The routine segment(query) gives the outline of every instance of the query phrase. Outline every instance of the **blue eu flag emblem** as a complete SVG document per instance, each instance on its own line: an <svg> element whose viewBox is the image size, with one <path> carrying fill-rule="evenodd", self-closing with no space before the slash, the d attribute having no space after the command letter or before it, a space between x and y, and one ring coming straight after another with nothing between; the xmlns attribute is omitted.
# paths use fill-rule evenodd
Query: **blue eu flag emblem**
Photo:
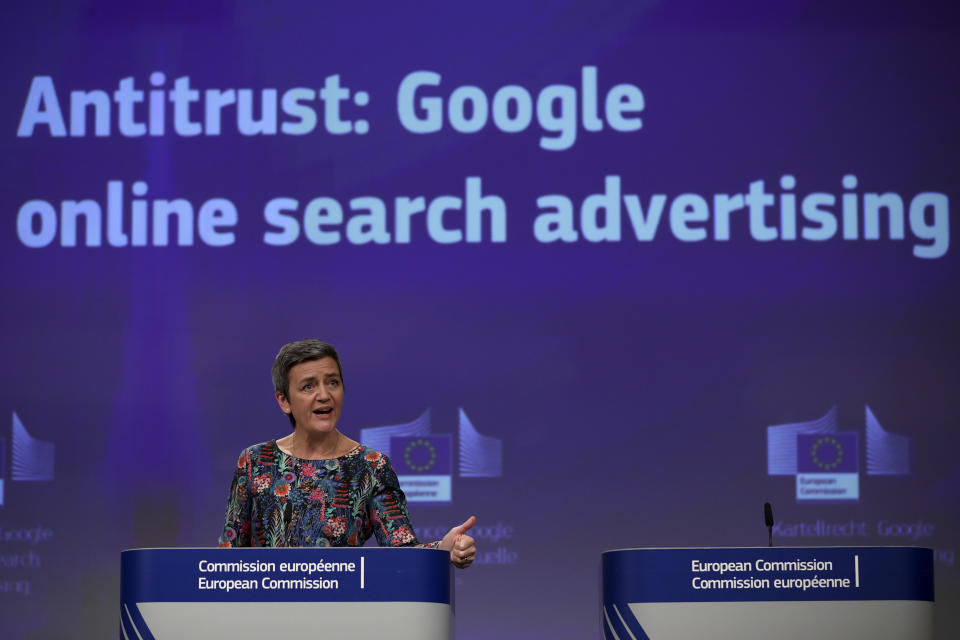
<svg viewBox="0 0 960 640"><path fill-rule="evenodd" d="M798 472L849 472L856 473L858 469L858 434L854 432L839 432L831 434L799 434L797 445L798 454L797 467Z"/></svg>

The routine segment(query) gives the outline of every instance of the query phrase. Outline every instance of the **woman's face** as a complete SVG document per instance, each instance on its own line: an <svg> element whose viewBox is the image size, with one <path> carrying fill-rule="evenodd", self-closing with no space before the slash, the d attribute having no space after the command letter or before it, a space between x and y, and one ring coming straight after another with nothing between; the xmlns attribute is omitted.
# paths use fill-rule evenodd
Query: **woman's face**
<svg viewBox="0 0 960 640"><path fill-rule="evenodd" d="M276 392L277 401L284 413L293 415L296 423L294 428L305 433L319 435L333 432L338 421L343 402L343 387L337 363L330 357L304 362L292 367L289 372L289 389L287 398L280 392Z"/></svg>

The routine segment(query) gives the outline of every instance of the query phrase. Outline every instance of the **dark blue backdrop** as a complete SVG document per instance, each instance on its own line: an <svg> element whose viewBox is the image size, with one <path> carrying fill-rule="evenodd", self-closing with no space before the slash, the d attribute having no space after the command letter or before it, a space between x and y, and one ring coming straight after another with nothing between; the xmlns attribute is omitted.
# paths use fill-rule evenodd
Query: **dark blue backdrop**
<svg viewBox="0 0 960 640"><path fill-rule="evenodd" d="M116 632L120 549L145 546L211 546L219 533L232 468L242 447L289 432L275 404L268 371L279 345L302 337L321 337L341 349L347 393L341 429L359 440L361 430L413 422L429 409L429 433L452 436L451 504L410 505L425 537L476 514L483 562L458 576L457 637L472 638L596 638L599 552L633 546L764 545L763 501L772 501L779 544L916 544L936 549L938 638L957 634L958 254L950 241L957 196L958 13L939 4L837 6L836 3L508 2L335 7L312 3L23 3L6 9L0 103L2 233L0 616L6 637L103 637ZM797 502L795 469L773 473L769 457L807 455L769 443L767 427L827 419L798 433L825 428L857 434L857 498L840 504ZM303 100L317 117L310 133L295 135L279 129L299 120L278 107L278 133L245 136L226 106L220 134L212 134L203 111L208 89L252 89L257 117L264 89L317 91L335 74L351 94L341 105L340 118L369 124L330 134L320 99ZM195 215L213 197L228 246L209 246L196 227L191 245L110 246L107 182L121 181L124 234L130 231L134 182L145 181L144 201L185 199ZM523 131L503 132L492 121L475 134L452 128L447 114L438 133L412 133L398 117L398 89L414 70L440 74L440 84L417 95L443 99L445 109L458 86L466 119L479 118L479 92L491 102L500 87L517 85L530 95L531 117ZM467 177L479 178L483 195L499 196L505 211L505 241L496 241L488 212L478 242L441 243L430 237L427 213L414 214L409 244L396 241L395 198L465 197ZM303 232L288 246L270 246L268 201L298 200L292 218L303 224L306 204L321 196L342 205L344 224L315 227L343 234L337 244L315 244ZM665 206L653 239L637 240L625 199L593 199L601 227L620 205L620 241L592 242L582 233L581 203L619 175L621 196L636 195L644 217ZM138 91L164 91L164 134L125 136L117 93L129 77ZM384 201L389 242L352 245L345 236L353 199L365 195ZM564 194L572 203L573 242L540 242L534 223L550 206L538 206L538 197ZM752 228L749 203L730 215L729 241L719 232L716 194L745 195L761 179L770 199L753 224L775 230L775 240ZM617 84L643 93L639 131L618 131L605 111L605 97ZM867 239L866 194L895 194L903 204L902 233L885 209L875 239ZM176 78L199 92L188 113L204 132L180 135L170 99ZM583 67L596 69L601 131L583 113ZM71 115L71 92L100 101L105 136L88 107L84 135ZM576 139L561 151L540 146L564 114ZM577 99L536 106L548 85L569 85ZM783 194L796 196L797 240L786 239ZM854 199L857 233L842 231L844 194ZM459 208L434 216L450 229L466 229ZM66 247L71 206L85 211ZM67 136L58 133L51 105L52 86ZM146 94L132 120L147 123ZM464 435L463 416L486 441ZM687 241L684 230L701 230L704 239Z"/></svg>

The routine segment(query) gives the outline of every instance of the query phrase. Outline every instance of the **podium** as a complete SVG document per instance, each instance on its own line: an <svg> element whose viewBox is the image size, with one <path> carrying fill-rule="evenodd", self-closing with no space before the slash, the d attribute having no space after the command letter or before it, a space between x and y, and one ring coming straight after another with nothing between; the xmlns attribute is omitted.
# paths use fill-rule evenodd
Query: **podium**
<svg viewBox="0 0 960 640"><path fill-rule="evenodd" d="M608 640L664 640L698 638L718 640L808 640L812 638L870 638L876 640L921 640L933 638L934 583L932 550L923 548L887 547L765 548L740 548L629 549L604 552L602 556L601 636Z"/></svg>
<svg viewBox="0 0 960 640"><path fill-rule="evenodd" d="M121 604L119 637L124 640L182 640L219 638L269 640L285 637L427 640L447 640L452 637L453 619L452 571L448 552L428 548L285 548L139 549L121 553Z"/></svg>

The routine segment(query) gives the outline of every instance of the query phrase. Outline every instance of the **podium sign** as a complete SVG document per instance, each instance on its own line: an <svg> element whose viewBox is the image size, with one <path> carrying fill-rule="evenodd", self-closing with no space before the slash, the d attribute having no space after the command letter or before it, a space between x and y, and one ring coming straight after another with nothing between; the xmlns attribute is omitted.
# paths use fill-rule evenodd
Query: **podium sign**
<svg viewBox="0 0 960 640"><path fill-rule="evenodd" d="M775 638L779 640L808 640L812 638L866 638L888 640L919 640L933 637L933 558L931 549L893 547L829 548L737 548L639 549L604 552L602 560L603 593L601 623L603 637L609 640L661 640L699 638L747 640Z"/></svg>
<svg viewBox="0 0 960 640"><path fill-rule="evenodd" d="M121 554L121 600L120 637L124 640L210 639L219 638L269 640L279 635L308 633L310 638L384 638L418 640L448 640L452 631L452 579L448 552L415 548L237 548L229 549L145 549L125 551Z"/></svg>

